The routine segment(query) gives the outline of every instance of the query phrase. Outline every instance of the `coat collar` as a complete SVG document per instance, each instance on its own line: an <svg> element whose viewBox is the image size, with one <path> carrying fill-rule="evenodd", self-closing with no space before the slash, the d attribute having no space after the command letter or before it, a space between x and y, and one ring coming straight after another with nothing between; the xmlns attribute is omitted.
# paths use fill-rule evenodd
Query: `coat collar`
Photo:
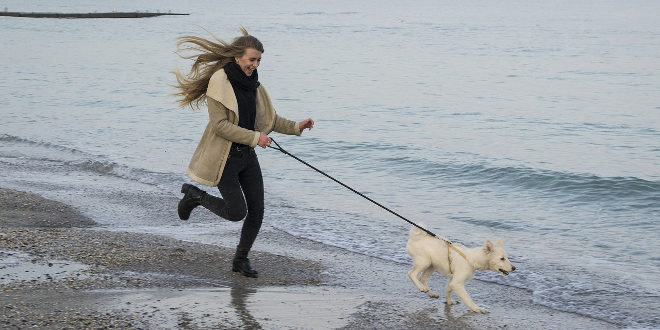
<svg viewBox="0 0 660 330"><path fill-rule="evenodd" d="M236 97L232 86L230 82L227 77L224 68L215 72L210 79L207 89L206 96L211 98L221 103L226 107L234 112L238 115L238 105Z"/></svg>

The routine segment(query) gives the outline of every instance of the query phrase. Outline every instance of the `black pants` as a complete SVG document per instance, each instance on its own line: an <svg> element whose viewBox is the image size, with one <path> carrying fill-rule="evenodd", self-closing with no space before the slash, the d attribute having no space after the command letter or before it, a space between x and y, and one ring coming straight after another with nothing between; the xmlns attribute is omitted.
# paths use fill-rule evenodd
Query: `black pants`
<svg viewBox="0 0 660 330"><path fill-rule="evenodd" d="M241 236L237 248L237 253L247 254L255 241L263 221L264 207L264 188L262 174L256 153L253 148L245 147L239 151L232 147L220 181L218 186L222 199L206 193L202 199L201 205L218 215L230 221L239 221L245 219L242 227Z"/></svg>

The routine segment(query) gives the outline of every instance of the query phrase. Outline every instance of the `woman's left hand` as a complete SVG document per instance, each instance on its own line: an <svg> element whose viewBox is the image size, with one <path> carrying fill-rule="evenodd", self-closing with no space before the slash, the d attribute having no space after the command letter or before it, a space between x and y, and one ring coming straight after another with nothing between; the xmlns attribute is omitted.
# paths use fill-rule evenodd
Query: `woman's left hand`
<svg viewBox="0 0 660 330"><path fill-rule="evenodd" d="M314 121L310 118L308 118L298 123L301 133L304 129L308 129L310 130L312 129L314 125Z"/></svg>

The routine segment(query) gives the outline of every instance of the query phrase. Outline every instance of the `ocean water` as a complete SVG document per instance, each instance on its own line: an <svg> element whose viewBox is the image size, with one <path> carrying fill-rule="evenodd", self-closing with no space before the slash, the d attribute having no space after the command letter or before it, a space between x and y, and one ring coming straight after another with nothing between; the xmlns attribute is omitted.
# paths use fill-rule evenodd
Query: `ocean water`
<svg viewBox="0 0 660 330"><path fill-rule="evenodd" d="M534 303L610 321L628 327L660 327L660 21L656 20L660 5L657 1L475 1L467 3L448 1L390 2L366 1L238 3L229 6L213 1L105 1L0 1L0 10L69 12L112 11L173 11L192 15L136 19L40 19L0 17L0 162L2 187L34 191L78 207L106 227L119 230L146 231L213 243L227 225L200 213L189 222L181 223L168 207L149 197L164 193L177 199L180 184L189 181L183 173L207 120L206 112L178 109L172 96L173 69L187 70L191 64L175 55L176 38L185 34L206 35L204 28L227 40L237 35L241 24L262 41L266 48L259 74L279 113L290 119L315 118L316 128L300 137L272 135L285 149L415 222L425 224L432 232L472 247L502 236L517 271L507 277L483 273L476 278L531 291ZM265 227L396 262L410 263L404 249L409 225L276 150L258 150L266 185ZM146 198L115 204L127 191L139 192Z"/></svg>

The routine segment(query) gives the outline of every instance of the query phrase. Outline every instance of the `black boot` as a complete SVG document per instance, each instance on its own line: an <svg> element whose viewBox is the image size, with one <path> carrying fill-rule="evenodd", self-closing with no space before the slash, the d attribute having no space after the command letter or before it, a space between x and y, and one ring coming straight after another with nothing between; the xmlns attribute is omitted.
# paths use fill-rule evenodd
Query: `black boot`
<svg viewBox="0 0 660 330"><path fill-rule="evenodd" d="M243 275L247 277L251 277L256 278L258 277L258 271L250 266L250 262L247 256L248 251L243 251L237 250L236 254L232 262L232 272L239 272Z"/></svg>
<svg viewBox="0 0 660 330"><path fill-rule="evenodd" d="M181 190L184 195L180 201L178 205L178 214L181 220L188 220L193 209L201 204L202 197L206 193L195 186L188 184L183 184Z"/></svg>

